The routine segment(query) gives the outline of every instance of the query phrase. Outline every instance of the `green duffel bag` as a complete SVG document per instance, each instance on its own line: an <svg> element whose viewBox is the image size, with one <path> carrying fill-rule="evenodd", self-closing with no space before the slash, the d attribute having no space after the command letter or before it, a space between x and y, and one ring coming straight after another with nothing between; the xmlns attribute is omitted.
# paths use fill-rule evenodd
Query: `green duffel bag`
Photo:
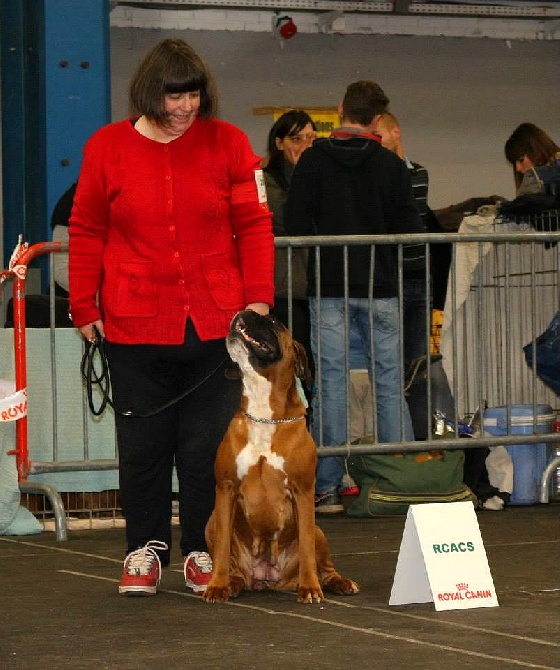
<svg viewBox="0 0 560 670"><path fill-rule="evenodd" d="M433 502L453 502L469 500L475 501L475 496L463 482L464 450L442 450L441 451L359 455L348 457L348 469L349 473L361 490L359 496L353 499L346 509L347 515L354 517L363 517L393 515L403 515L407 513L409 505ZM373 437L365 437L353 443L357 444L373 442Z"/></svg>

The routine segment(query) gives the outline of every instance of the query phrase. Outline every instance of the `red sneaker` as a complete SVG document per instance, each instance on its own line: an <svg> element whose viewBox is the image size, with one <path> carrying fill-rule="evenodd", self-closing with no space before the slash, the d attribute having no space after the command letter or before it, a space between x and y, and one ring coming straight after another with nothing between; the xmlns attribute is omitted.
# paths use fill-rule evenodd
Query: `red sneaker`
<svg viewBox="0 0 560 670"><path fill-rule="evenodd" d="M184 562L184 572L186 587L192 589L194 593L204 593L212 575L212 560L210 556L207 552L194 551L189 553Z"/></svg>
<svg viewBox="0 0 560 670"><path fill-rule="evenodd" d="M119 594L127 596L149 596L156 595L161 576L161 566L160 559L157 553L157 549L164 551L168 550L168 545L164 542L156 540L154 541L149 541L145 546L130 553L126 557L124 561L123 572L119 586Z"/></svg>

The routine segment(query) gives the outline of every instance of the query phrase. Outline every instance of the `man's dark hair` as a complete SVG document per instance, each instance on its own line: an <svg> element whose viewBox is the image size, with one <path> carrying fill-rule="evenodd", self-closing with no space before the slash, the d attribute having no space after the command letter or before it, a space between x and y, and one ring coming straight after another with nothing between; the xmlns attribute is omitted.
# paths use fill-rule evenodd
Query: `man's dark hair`
<svg viewBox="0 0 560 670"><path fill-rule="evenodd" d="M362 80L349 85L346 91L342 104L342 119L365 126L369 126L375 116L382 114L386 111L389 104L389 99L385 94L381 87L376 83L371 81Z"/></svg>

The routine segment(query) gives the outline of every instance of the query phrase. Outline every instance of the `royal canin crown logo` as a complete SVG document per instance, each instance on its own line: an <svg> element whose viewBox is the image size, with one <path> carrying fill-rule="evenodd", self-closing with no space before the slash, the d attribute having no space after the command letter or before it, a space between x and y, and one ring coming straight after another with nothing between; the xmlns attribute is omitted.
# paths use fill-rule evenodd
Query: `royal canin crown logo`
<svg viewBox="0 0 560 670"><path fill-rule="evenodd" d="M456 587L458 591L467 591L468 589L468 583L461 582L456 584Z"/></svg>

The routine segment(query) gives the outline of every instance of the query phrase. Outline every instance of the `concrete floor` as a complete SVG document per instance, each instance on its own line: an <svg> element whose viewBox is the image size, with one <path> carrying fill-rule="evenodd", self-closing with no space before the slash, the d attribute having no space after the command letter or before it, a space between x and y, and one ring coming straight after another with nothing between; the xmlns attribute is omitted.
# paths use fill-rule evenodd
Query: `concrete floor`
<svg viewBox="0 0 560 670"><path fill-rule="evenodd" d="M361 594L348 598L330 596L320 605L298 605L293 594L245 593L227 604L211 605L185 591L178 552L171 567L164 571L160 593L156 598L122 598L116 594L121 569L124 533L123 529L70 531L68 542L57 542L52 531L29 537L0 537L1 612L0 617L0 667L4 670L80 669L167 670L191 668L247 670L353 669L400 670L432 668L511 670L518 668L560 669L560 504L510 508L502 512L478 512L478 519L500 607L436 612L433 603L390 607L388 601L404 525L404 517L357 520L339 516L318 520L328 537L337 569L361 583Z"/></svg>

